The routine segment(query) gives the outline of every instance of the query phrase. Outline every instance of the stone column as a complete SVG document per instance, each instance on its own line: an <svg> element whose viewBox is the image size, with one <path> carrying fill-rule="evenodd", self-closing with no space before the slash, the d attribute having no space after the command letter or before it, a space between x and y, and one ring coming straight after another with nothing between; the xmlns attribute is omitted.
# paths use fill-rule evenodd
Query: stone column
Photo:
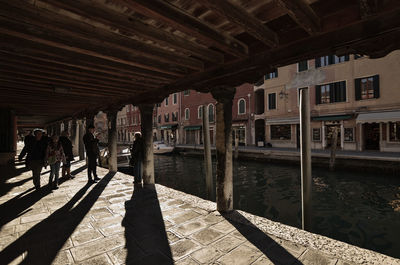
<svg viewBox="0 0 400 265"><path fill-rule="evenodd" d="M300 147L301 159L301 183L302 191L301 189L302 205L302 229L310 231L311 227L311 200L312 184L311 171L312 167L311 162L311 143L310 120L310 105L309 92L308 88L300 88L300 128L301 126L300 135L301 143Z"/></svg>
<svg viewBox="0 0 400 265"><path fill-rule="evenodd" d="M213 187L212 166L211 149L210 142L209 121L209 113L208 109L206 105L203 105L202 109L204 110L202 111L203 117L203 130L204 158L206 180L206 183L208 199L211 199L213 195Z"/></svg>
<svg viewBox="0 0 400 265"><path fill-rule="evenodd" d="M153 141L152 128L152 123L153 111L154 105L150 104L139 105L141 120L141 130L144 143L144 149L143 172L143 184L155 184L154 169Z"/></svg>
<svg viewBox="0 0 400 265"><path fill-rule="evenodd" d="M211 92L213 97L217 100L216 109L216 147L217 161L216 184L216 190L217 210L221 212L228 212L233 210L233 172L232 149L232 102L236 91L235 87L215 87Z"/></svg>
<svg viewBox="0 0 400 265"><path fill-rule="evenodd" d="M85 158L85 151L84 146L83 137L85 133L85 129L84 127L83 120L79 120L78 122L79 132L79 143L78 148L79 156L79 160L84 160Z"/></svg>
<svg viewBox="0 0 400 265"><path fill-rule="evenodd" d="M343 121L341 121L340 130L340 134L341 140L340 138L341 142L341 149L344 150L344 126Z"/></svg>
<svg viewBox="0 0 400 265"><path fill-rule="evenodd" d="M74 119L72 123L72 128L71 132L72 136L73 150L73 154L74 156L78 156L79 154L79 125L78 120Z"/></svg>
<svg viewBox="0 0 400 265"><path fill-rule="evenodd" d="M117 132L116 128L117 114L118 110L112 110L107 112L107 117L109 125L108 128L108 150L110 154L108 161L108 167L110 172L116 172L118 171L117 160Z"/></svg>
<svg viewBox="0 0 400 265"><path fill-rule="evenodd" d="M15 115L13 111L9 109L0 109L0 165L4 165L8 164L13 163L16 153L16 119Z"/></svg>

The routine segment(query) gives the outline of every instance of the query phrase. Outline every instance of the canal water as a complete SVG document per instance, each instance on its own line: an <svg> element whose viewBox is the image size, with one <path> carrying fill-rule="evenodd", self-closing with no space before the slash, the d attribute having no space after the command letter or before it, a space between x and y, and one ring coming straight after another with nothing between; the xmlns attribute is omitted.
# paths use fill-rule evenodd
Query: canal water
<svg viewBox="0 0 400 265"><path fill-rule="evenodd" d="M331 172L322 168L313 168L313 221L312 232L395 257L400 259L400 179L383 175L341 171ZM263 162L235 161L234 166L234 208L241 210L295 227L301 228L301 218L300 167ZM155 175L157 183L206 199L205 175L202 158L174 155L172 156L155 156ZM215 163L212 168L215 174Z"/></svg>

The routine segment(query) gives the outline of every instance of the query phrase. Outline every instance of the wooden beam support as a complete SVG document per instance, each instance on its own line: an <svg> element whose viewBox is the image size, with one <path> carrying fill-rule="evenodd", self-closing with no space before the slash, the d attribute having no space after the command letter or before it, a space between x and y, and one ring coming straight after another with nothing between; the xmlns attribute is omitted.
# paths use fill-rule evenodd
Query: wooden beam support
<svg viewBox="0 0 400 265"><path fill-rule="evenodd" d="M106 7L100 3L93 4L91 1L85 0L76 0L72 1L68 0L42 0L41 2L44 2L58 8L77 14L90 20L110 27L119 29L121 31L147 39L182 52L190 54L200 59L219 64L224 62L224 58L223 54L207 48L192 41L190 41L175 34L165 31L144 23L127 14L114 11L111 9ZM40 1L35 4L40 5Z"/></svg>
<svg viewBox="0 0 400 265"><path fill-rule="evenodd" d="M217 1L213 0L197 0L202 4L203 4L213 11L227 18L231 22L241 27L251 35L262 42L268 46L273 47L277 47L279 42L277 34L262 23L259 20L242 8L232 3L228 0L221 0Z"/></svg>
<svg viewBox="0 0 400 265"><path fill-rule="evenodd" d="M151 1L145 0L115 0L125 5L133 10L151 18L161 21L170 25L178 30L183 32L189 36L192 36L200 40L209 44L209 46L214 46L223 51L238 57L243 57L248 55L248 46L230 36L226 35L207 25L198 19L188 14L180 9L165 1L161 0L155 0Z"/></svg>
<svg viewBox="0 0 400 265"><path fill-rule="evenodd" d="M289 16L301 27L307 32L312 35L321 31L321 25L320 20L311 7L303 0L276 0L276 3L287 10Z"/></svg>

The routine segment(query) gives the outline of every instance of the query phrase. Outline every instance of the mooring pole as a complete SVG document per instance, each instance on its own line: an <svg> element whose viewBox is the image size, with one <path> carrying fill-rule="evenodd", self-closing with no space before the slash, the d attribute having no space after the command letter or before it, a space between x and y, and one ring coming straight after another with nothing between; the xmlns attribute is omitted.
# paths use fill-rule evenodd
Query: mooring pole
<svg viewBox="0 0 400 265"><path fill-rule="evenodd" d="M301 159L301 186L302 208L302 229L309 231L311 230L311 195L312 191L311 160L311 144L310 121L310 107L309 92L308 88L301 88L300 91L300 125L301 129L300 133L301 143L300 147Z"/></svg>
<svg viewBox="0 0 400 265"><path fill-rule="evenodd" d="M212 199L213 193L213 188L212 167L211 148L210 143L209 122L209 114L208 107L204 104L202 108L204 110L202 111L203 117L203 135L204 141L203 139L204 147L204 162L205 170L206 182L208 199Z"/></svg>

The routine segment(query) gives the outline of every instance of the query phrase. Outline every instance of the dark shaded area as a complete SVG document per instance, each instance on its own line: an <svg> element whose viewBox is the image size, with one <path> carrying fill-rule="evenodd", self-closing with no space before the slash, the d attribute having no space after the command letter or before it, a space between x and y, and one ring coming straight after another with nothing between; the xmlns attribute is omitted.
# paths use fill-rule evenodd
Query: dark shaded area
<svg viewBox="0 0 400 265"><path fill-rule="evenodd" d="M127 253L126 264L174 264L171 251L169 244L163 219L159 203L156 190L154 185L146 185L143 187L135 184L133 194L131 200L125 202L126 213L122 223L125 228L125 232Z"/></svg>
<svg viewBox="0 0 400 265"><path fill-rule="evenodd" d="M91 185L88 183L75 194L71 200L44 220L34 226L19 238L0 252L0 260L2 264L7 264L25 252L25 259L19 264L51 264L64 244L92 207L115 174L116 173L107 173L86 196L79 204L72 208L85 194Z"/></svg>
<svg viewBox="0 0 400 265"><path fill-rule="evenodd" d="M0 197L6 194L15 187L22 185L26 182L33 179L32 178L32 177L10 183L7 182L8 180L30 170L26 167L18 167L17 169L17 166L21 166L25 163L23 162L18 162L13 165L1 166L0 167L1 176L0 179Z"/></svg>
<svg viewBox="0 0 400 265"><path fill-rule="evenodd" d="M256 247L275 264L292 264L301 265L302 263L295 257L291 254L283 247L277 243L271 238L258 228L242 215L235 210L229 213L221 213L222 216L229 222L251 243Z"/></svg>

